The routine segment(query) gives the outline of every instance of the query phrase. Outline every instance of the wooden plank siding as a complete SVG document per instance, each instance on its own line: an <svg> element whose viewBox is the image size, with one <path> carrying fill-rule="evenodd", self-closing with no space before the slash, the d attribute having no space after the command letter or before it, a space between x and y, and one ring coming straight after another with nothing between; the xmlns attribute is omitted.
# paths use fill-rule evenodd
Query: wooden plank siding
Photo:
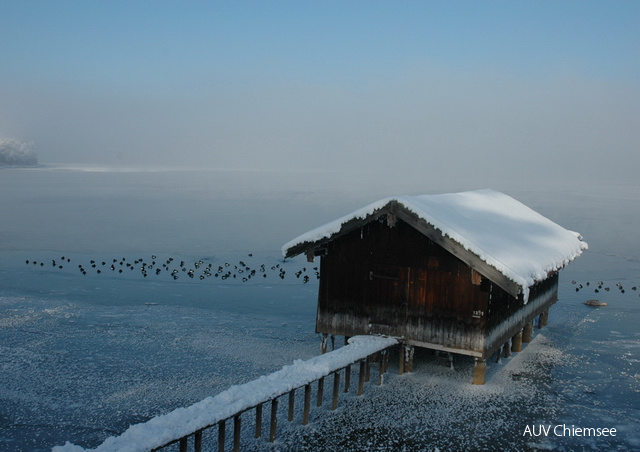
<svg viewBox="0 0 640 452"><path fill-rule="evenodd" d="M516 297L416 229L410 224L395 216L389 222L385 214L324 244L321 265L316 332L336 335L353 336L361 334L381 334L402 337L411 344L480 357L486 359L529 322L557 300L557 274L532 287L528 307L524 305L521 293Z"/></svg>
<svg viewBox="0 0 640 452"><path fill-rule="evenodd" d="M482 352L484 344L481 339L488 308L490 283L482 278L469 266L404 221L396 219L391 228L384 214L376 220L347 233L326 244L326 251L321 260L321 275L316 330L323 333L351 336L359 334L385 334L403 337L408 340L439 344L449 348Z"/></svg>

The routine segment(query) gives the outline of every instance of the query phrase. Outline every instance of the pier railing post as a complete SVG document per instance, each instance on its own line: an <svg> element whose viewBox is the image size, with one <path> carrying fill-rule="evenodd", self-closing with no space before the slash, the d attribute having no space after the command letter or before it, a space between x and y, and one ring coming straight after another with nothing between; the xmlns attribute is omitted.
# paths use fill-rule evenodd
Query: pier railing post
<svg viewBox="0 0 640 452"><path fill-rule="evenodd" d="M344 392L347 393L348 393L350 388L351 370L351 365L348 365L345 369L345 379Z"/></svg>
<svg viewBox="0 0 640 452"><path fill-rule="evenodd" d="M238 414L234 416L234 439L233 448L234 452L239 452L240 450L241 438L241 416L242 415Z"/></svg>
<svg viewBox="0 0 640 452"><path fill-rule="evenodd" d="M289 392L288 411L288 421L290 422L293 420L294 416L295 393L295 388Z"/></svg>
<svg viewBox="0 0 640 452"><path fill-rule="evenodd" d="M310 403L310 396L311 388L310 384L306 384L308 385L305 385L304 400L303 419L303 425L307 425L309 421Z"/></svg>
<svg viewBox="0 0 640 452"><path fill-rule="evenodd" d="M332 407L331 409L333 410L337 409L338 405L339 390L340 382L340 375L339 371L334 372L333 388Z"/></svg>
<svg viewBox="0 0 640 452"><path fill-rule="evenodd" d="M316 405L317 407L321 407L322 406L324 387L324 377L321 377L318 381L318 388Z"/></svg>
<svg viewBox="0 0 640 452"><path fill-rule="evenodd" d="M364 359L360 361L358 388L357 396L358 395L359 396L363 394L365 378L366 366L366 359Z"/></svg>
<svg viewBox="0 0 640 452"><path fill-rule="evenodd" d="M256 418L255 433L254 437L256 438L260 438L261 437L262 427L262 420L263 404L260 404L256 406Z"/></svg>
<svg viewBox="0 0 640 452"><path fill-rule="evenodd" d="M367 356L364 361L365 361L365 382L369 382L370 380L370 370L371 356Z"/></svg>
<svg viewBox="0 0 640 452"><path fill-rule="evenodd" d="M277 418L278 398L272 400L271 408L270 425L270 430L269 441L274 442L276 437L277 423Z"/></svg>
<svg viewBox="0 0 640 452"><path fill-rule="evenodd" d="M226 422L225 420L221 420L218 424L218 452L224 452L225 448L225 444Z"/></svg>

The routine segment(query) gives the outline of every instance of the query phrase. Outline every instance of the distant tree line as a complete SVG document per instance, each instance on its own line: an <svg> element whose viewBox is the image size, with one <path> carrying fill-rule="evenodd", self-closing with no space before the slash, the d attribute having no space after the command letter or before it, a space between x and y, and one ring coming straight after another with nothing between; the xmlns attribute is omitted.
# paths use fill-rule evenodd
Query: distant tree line
<svg viewBox="0 0 640 452"><path fill-rule="evenodd" d="M29 144L12 139L0 138L0 166L5 165L23 165L28 166L37 164L37 157Z"/></svg>

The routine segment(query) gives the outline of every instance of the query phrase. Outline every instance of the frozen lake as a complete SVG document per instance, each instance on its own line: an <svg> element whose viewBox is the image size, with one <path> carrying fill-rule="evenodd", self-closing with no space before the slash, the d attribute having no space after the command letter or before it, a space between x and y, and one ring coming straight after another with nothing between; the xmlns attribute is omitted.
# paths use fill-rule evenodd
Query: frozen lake
<svg viewBox="0 0 640 452"><path fill-rule="evenodd" d="M640 218L640 186L537 184L424 181L416 177L397 182L373 173L275 172L125 169L56 166L32 169L0 169L0 451L47 450L66 441L92 448L135 423L189 404L319 352L320 339L314 333L317 282L313 268L304 259L282 260L280 246L295 236L388 195L447 192L489 187L501 190L567 228L581 232L591 249L560 273L559 301L551 310L549 323L522 352L488 365L487 385L470 385L472 361L456 355L453 367L428 353L418 353L414 373L398 376L395 360L382 387L370 386L362 398L348 396L334 413L324 407L313 411L311 424L280 422L277 443L253 439L249 426L242 443L251 449L274 450L631 450L640 448L640 289L640 245L636 233ZM557 425L617 429L616 437L526 436L526 426ZM594 297L608 303L608 307L590 308L582 303ZM197 269L192 277L181 268ZM147 277L139 269L145 263Z"/></svg>

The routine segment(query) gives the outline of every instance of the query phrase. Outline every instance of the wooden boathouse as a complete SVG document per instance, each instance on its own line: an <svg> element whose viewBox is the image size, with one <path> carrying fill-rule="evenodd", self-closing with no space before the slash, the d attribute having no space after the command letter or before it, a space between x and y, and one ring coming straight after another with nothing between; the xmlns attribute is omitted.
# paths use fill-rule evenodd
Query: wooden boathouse
<svg viewBox="0 0 640 452"><path fill-rule="evenodd" d="M588 247L579 234L565 229L505 194L490 189L460 193L386 198L300 236L282 247L285 258L303 254L312 262L317 255L321 258L316 330L326 336L386 335L403 338L409 357L416 346L476 357L473 383L484 384L486 360L503 347L505 352L520 351L522 341L528 341L535 317L540 316L540 325L546 324L549 307L557 301L558 271L582 253Z"/></svg>

